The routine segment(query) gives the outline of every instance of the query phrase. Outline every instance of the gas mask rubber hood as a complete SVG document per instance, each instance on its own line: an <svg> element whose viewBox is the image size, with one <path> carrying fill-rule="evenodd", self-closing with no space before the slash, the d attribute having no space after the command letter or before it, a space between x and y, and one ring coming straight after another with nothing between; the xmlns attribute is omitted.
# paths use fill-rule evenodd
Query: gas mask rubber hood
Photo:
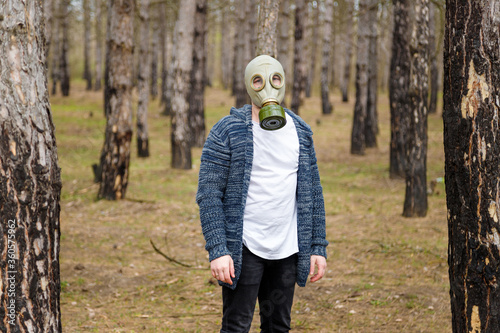
<svg viewBox="0 0 500 333"><path fill-rule="evenodd" d="M261 109L259 113L260 127L266 130L276 130L282 128L286 123L286 118L284 109L279 104L283 101L285 94L285 77L282 65L273 57L266 55L260 55L249 62L245 70L245 85L248 93L253 103Z"/></svg>

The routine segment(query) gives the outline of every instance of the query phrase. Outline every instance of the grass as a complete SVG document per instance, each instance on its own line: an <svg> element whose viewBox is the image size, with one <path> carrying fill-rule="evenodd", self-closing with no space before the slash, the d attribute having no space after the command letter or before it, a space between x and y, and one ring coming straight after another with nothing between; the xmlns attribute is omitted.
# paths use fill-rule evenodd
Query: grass
<svg viewBox="0 0 500 333"><path fill-rule="evenodd" d="M152 101L149 116L151 158L137 158L134 137L127 200L113 202L96 200L98 185L94 184L91 165L98 161L104 137L105 121L102 110L102 92L84 92L84 81L74 81L69 99L56 95L51 98L63 184L61 208L62 239L61 243L62 319L64 332L216 332L220 327L221 291L209 274L207 258L198 218L198 210L194 200L201 149L193 149L193 170L184 171L170 169L170 120L161 116L158 101ZM292 314L293 332L451 332L447 268L447 229L444 184L437 183L434 193L429 196L429 210L426 218L403 218L404 181L390 179L388 173L389 149L389 114L387 96L381 94L378 107L380 131L377 148L367 150L366 156L353 156L349 154L353 101L344 105L337 96L333 96L334 114L321 116L319 97L315 96L305 100L300 113L313 129L327 212L328 272L324 279L305 288L297 288ZM440 115L430 115L429 123L428 181L443 176L442 121ZM206 93L206 120L208 129L229 111L233 101L228 92L209 88ZM167 261L151 249L150 238L164 252L192 268L184 268ZM256 314L251 332L258 332L258 318Z"/></svg>

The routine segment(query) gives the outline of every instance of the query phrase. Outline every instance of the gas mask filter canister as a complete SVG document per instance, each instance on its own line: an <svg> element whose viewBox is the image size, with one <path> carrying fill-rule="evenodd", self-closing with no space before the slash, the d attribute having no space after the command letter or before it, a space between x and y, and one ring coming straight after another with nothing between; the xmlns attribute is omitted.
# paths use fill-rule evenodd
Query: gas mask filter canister
<svg viewBox="0 0 500 333"><path fill-rule="evenodd" d="M283 67L275 58L267 55L262 55L253 59L247 66L245 72L245 85L248 93L253 103L261 109L259 113L260 127L266 130L276 130L281 128L286 125L286 118L284 109L280 105L284 98L285 94L285 79Z"/></svg>

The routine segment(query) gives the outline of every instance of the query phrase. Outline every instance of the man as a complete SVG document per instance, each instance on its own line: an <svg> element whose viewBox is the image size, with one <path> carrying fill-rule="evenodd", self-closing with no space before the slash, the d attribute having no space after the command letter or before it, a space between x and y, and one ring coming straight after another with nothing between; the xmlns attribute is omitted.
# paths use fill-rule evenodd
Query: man
<svg viewBox="0 0 500 333"><path fill-rule="evenodd" d="M223 313L221 332L249 332L257 298L259 303L262 332L286 332L290 331L291 313L295 283L304 287L310 273L312 283L323 277L326 267L326 239L324 202L310 127L298 116L280 106L285 94L285 76L281 64L274 58L264 55L251 60L245 71L245 84L253 105L245 105L240 109L232 108L230 114L219 121L211 130L202 152L197 197L203 234L205 238L213 277L222 285Z"/></svg>

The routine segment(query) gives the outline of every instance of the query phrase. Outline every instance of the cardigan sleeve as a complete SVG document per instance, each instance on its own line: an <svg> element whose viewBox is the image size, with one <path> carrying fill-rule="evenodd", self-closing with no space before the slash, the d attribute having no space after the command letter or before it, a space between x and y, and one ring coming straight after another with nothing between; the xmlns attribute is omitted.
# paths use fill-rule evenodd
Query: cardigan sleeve
<svg viewBox="0 0 500 333"><path fill-rule="evenodd" d="M320 255L326 258L327 257L326 248L329 243L326 239L325 209L324 204L324 200L322 188L320 181L319 170L318 171L317 161L313 143L311 146L312 151L311 162L312 186L313 214L312 237L312 255Z"/></svg>
<svg viewBox="0 0 500 333"><path fill-rule="evenodd" d="M223 208L223 199L226 188L230 165L231 154L227 137L223 132L223 124L221 120L212 129L207 139L202 151L197 194L196 199L199 206L200 219L203 233L206 243L205 247L209 254L209 260L211 261L219 257L230 254L226 244L225 221L225 216Z"/></svg>

